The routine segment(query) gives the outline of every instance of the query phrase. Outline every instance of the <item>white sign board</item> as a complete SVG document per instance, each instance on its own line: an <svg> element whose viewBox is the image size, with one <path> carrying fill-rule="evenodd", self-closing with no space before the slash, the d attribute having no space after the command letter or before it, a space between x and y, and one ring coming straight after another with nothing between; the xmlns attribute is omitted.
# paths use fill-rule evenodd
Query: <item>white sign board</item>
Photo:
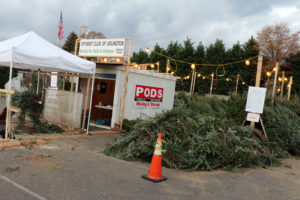
<svg viewBox="0 0 300 200"><path fill-rule="evenodd" d="M94 56L113 57L120 57L124 56L125 50L125 39L123 38L119 39L84 39L80 40L79 56Z"/></svg>
<svg viewBox="0 0 300 200"><path fill-rule="evenodd" d="M252 113L248 113L247 116L247 121L258 122L259 122L260 115L258 114Z"/></svg>
<svg viewBox="0 0 300 200"><path fill-rule="evenodd" d="M57 75L51 75L51 80L50 87L53 88L57 88ZM57 74L57 72L53 72L53 74Z"/></svg>
<svg viewBox="0 0 300 200"><path fill-rule="evenodd" d="M263 113L264 104L265 100L266 92L266 88L256 87L251 87L250 85L248 92L246 107L246 110L247 112L260 113L260 114Z"/></svg>

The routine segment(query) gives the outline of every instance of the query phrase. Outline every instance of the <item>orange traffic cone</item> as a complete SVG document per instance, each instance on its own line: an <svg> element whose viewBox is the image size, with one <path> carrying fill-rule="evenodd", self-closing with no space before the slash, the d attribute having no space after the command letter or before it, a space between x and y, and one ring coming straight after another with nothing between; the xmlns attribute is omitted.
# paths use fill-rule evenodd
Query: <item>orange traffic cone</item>
<svg viewBox="0 0 300 200"><path fill-rule="evenodd" d="M148 175L143 175L142 178L149 180L153 182L159 182L167 180L167 178L162 176L162 138L162 133L159 133L155 148L155 149L150 167Z"/></svg>

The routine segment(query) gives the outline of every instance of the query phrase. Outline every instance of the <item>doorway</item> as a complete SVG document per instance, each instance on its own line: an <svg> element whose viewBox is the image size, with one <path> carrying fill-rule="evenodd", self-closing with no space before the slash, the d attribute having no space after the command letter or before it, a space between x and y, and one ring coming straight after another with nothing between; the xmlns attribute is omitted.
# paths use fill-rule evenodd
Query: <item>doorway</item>
<svg viewBox="0 0 300 200"><path fill-rule="evenodd" d="M91 118L91 125L93 125L100 128L111 128L111 121L113 110L113 104L115 88L115 80L110 80L98 78L96 78L95 81L94 85L94 89L92 101Z"/></svg>

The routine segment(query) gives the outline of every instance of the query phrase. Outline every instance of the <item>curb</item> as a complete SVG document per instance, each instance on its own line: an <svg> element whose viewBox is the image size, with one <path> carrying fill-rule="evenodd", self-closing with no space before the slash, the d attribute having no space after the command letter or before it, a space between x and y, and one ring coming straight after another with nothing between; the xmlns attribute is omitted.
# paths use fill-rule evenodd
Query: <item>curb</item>
<svg viewBox="0 0 300 200"><path fill-rule="evenodd" d="M0 141L0 149L16 148L18 147L25 146L23 147L29 146L44 145L48 143L44 140L40 139L27 139L25 140L14 140Z"/></svg>

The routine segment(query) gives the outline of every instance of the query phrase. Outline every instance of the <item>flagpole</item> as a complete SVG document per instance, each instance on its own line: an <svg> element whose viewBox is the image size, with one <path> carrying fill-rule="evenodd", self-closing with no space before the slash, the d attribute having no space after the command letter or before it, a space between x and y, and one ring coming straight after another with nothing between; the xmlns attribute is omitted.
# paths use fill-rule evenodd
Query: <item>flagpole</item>
<svg viewBox="0 0 300 200"><path fill-rule="evenodd" d="M59 37L57 35L57 47L59 47Z"/></svg>

